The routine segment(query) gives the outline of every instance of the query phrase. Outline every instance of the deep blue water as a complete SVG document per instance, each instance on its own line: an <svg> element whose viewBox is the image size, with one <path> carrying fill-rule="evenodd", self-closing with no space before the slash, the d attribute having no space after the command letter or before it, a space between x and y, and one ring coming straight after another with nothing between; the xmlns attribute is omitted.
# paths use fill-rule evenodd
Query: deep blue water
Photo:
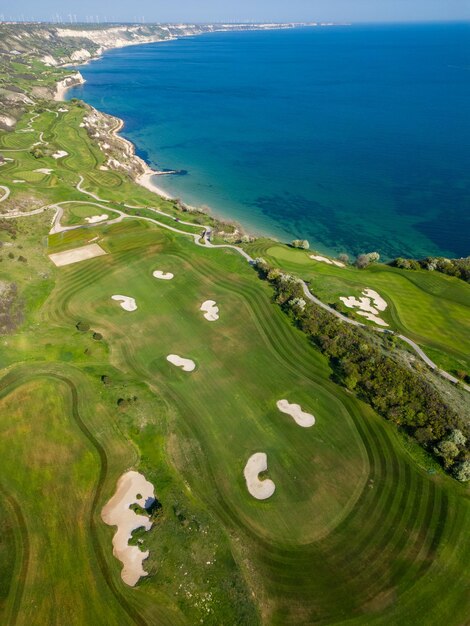
<svg viewBox="0 0 470 626"><path fill-rule="evenodd" d="M210 206L216 214L237 219L250 230L288 240L294 237L309 238L312 247L328 252L346 251L352 253L377 250L386 257L437 254L455 256L470 255L470 24L362 26L263 32L218 33L175 41L126 48L107 52L104 58L80 69L88 83L68 93L125 120L124 135L135 143L139 152L153 167L186 170L186 176L158 177L158 184L191 204Z"/></svg>

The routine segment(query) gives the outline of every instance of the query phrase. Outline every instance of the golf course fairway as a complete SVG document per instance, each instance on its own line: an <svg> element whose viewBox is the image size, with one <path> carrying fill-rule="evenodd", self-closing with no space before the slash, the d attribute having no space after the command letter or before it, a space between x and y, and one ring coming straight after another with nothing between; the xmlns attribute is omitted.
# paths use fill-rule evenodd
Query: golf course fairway
<svg viewBox="0 0 470 626"><path fill-rule="evenodd" d="M0 341L0 624L20 626L33 624L252 625L344 624L350 626L462 626L469 618L468 581L461 575L470 558L470 506L467 488L448 476L414 443L357 397L335 383L327 360L273 301L271 288L237 250L204 245L200 215L189 213L181 225L176 205L137 185L122 171L103 171L104 156L82 126L84 104L69 101L65 112L39 107L33 122L29 112L18 126L35 132L0 132L0 151L12 158L0 168L0 184L11 191L1 204L12 212L4 222L0 280L18 284L22 309ZM444 329L438 339L432 317L419 316L406 299L418 298L459 316L467 308L465 288L444 276L417 274L413 279L389 268L377 268L359 276L355 270L306 261L302 252L289 257L284 246L260 243L245 247L254 256L264 256L312 281L312 290L330 302L374 288L389 303L383 317L450 362L466 362L466 321ZM132 588L121 581L122 564L112 555L114 528L104 524L100 513L115 491L119 477L129 471L139 471L154 487L156 502L151 511L139 510L152 518L151 530L136 529L130 542L150 554L142 564L146 573ZM268 457L268 470L258 475L276 485L269 498L260 501L249 494L243 473L248 459L260 451ZM48 256L95 244L104 252L100 255L57 267ZM278 408L280 398L295 404L311 419L304 428ZM209 324L200 307L207 302L219 308ZM60 229L49 234L57 209L64 209ZM176 367L167 356L186 358L194 367ZM31 145L43 140L45 156L32 156ZM48 152L66 151L68 155L56 159Z"/></svg>

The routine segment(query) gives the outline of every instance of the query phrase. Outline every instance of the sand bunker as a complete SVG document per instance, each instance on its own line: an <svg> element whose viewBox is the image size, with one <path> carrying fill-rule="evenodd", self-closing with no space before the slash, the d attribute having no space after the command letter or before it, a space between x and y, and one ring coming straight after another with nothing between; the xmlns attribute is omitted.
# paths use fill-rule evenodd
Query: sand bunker
<svg viewBox="0 0 470 626"><path fill-rule="evenodd" d="M155 498L153 485L145 479L143 475L135 471L129 471L120 477L115 494L102 509L101 518L108 525L118 527L113 539L113 555L124 564L121 573L121 578L128 586L135 586L141 576L149 575L143 568L143 562L149 555L149 551L143 552L136 546L129 546L128 542L132 536L132 532L138 528L144 527L148 531L152 527L152 523L147 516L136 514L129 506L133 504L138 504L143 507L151 503ZM137 495L141 495L141 499L137 499Z"/></svg>
<svg viewBox="0 0 470 626"><path fill-rule="evenodd" d="M108 219L109 216L107 214L103 214L101 215L97 215L85 218L86 221L91 224L97 223Z"/></svg>
<svg viewBox="0 0 470 626"><path fill-rule="evenodd" d="M183 369L183 371L190 372L194 370L196 366L193 360L183 358L177 355L171 354L167 356L167 361L174 365Z"/></svg>
<svg viewBox="0 0 470 626"><path fill-rule="evenodd" d="M159 270L155 270L152 274L155 278L163 280L170 280L174 278L174 274L173 274L169 272L166 273Z"/></svg>
<svg viewBox="0 0 470 626"><path fill-rule="evenodd" d="M201 305L200 310L204 312L204 316L206 320L211 321L215 321L219 319L219 309L217 305L216 307L216 302L212 300L207 300Z"/></svg>
<svg viewBox="0 0 470 626"><path fill-rule="evenodd" d="M129 312L132 312L138 309L136 302L134 298L122 295L113 295L112 300L120 302L120 307Z"/></svg>
<svg viewBox="0 0 470 626"><path fill-rule="evenodd" d="M320 255L309 255L311 259L320 262L322 262L326 263L330 265L334 265L338 267L345 267L345 264L339 261L331 259L328 258Z"/></svg>
<svg viewBox="0 0 470 626"><path fill-rule="evenodd" d="M52 169L48 168L37 168L39 169L35 169L34 172L41 173L48 175L50 175L53 171Z"/></svg>
<svg viewBox="0 0 470 626"><path fill-rule="evenodd" d="M277 402L277 406L280 411L291 416L299 426L306 428L313 426L315 423L315 417L308 413L303 411L300 405L296 404L290 404L287 400L283 399Z"/></svg>
<svg viewBox="0 0 470 626"><path fill-rule="evenodd" d="M64 157L68 155L68 152L67 152L63 150L60 150L55 153L51 155L54 159L58 159Z"/></svg>
<svg viewBox="0 0 470 626"><path fill-rule="evenodd" d="M374 314L370 312L362 311L357 311L357 314L362 316L375 323L378 325L386 327L390 325L381 318Z"/></svg>
<svg viewBox="0 0 470 626"><path fill-rule="evenodd" d="M375 291L371 289L367 288L368 289L364 289L362 293L366 296L372 299L374 303L374 306L380 311L384 311L387 307L388 306L386 301Z"/></svg>
<svg viewBox="0 0 470 626"><path fill-rule="evenodd" d="M259 474L267 470L267 454L260 452L252 455L246 464L244 470L244 475L249 493L255 498L259 500L265 500L272 496L275 490L275 485L273 481L269 479L260 480L258 477Z"/></svg>
<svg viewBox="0 0 470 626"><path fill-rule="evenodd" d="M375 291L371 289L364 289L362 292L363 296L358 299L353 296L339 298L348 308L356 308L361 309L356 312L360 315L381 326L390 326L384 320L379 317L379 312L384 311L388 306L386 301Z"/></svg>
<svg viewBox="0 0 470 626"><path fill-rule="evenodd" d="M49 259L57 266L63 266L100 256L108 254L97 244L91 244L86 246L49 255Z"/></svg>

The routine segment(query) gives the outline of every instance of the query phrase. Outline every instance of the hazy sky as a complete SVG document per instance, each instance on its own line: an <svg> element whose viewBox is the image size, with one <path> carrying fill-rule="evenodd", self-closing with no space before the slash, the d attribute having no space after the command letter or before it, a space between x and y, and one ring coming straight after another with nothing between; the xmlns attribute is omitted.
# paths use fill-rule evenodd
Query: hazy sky
<svg viewBox="0 0 470 626"><path fill-rule="evenodd" d="M470 20L470 0L169 0L139 0L132 2L128 0L79 0L17 0L13 3L0 0L0 19L33 19L50 20L58 14L64 22L72 19L69 14L76 15L76 21L90 21L90 16L101 21L143 21L149 22L194 21L243 21L247 20L264 21L337 21L360 22L452 20Z"/></svg>

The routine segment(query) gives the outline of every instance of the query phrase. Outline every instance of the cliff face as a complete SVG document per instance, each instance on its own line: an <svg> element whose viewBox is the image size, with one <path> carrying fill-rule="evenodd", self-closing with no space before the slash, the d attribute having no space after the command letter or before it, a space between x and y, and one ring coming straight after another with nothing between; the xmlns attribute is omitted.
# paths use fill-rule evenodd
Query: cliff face
<svg viewBox="0 0 470 626"><path fill-rule="evenodd" d="M14 127L16 122L28 107L37 99L50 99L61 95L61 91L66 87L81 81L81 77L71 72L67 74L62 68L85 62L100 55L103 51L112 48L169 40L181 37L216 31L255 30L279 28L292 28L297 24L230 24L204 25L184 24L162 25L126 25L94 26L83 25L59 26L34 23L0 23L0 129L8 130ZM38 71L36 61L42 61L44 71Z"/></svg>
<svg viewBox="0 0 470 626"><path fill-rule="evenodd" d="M162 25L158 24L146 25L129 25L95 26L80 25L67 27L50 25L18 23L14 24L0 24L0 55L12 57L24 55L33 55L49 66L60 66L85 61L99 54L106 49L167 40L185 36L195 35L207 32L245 30L261 30L294 27L298 24L207 24L203 25L185 24Z"/></svg>

